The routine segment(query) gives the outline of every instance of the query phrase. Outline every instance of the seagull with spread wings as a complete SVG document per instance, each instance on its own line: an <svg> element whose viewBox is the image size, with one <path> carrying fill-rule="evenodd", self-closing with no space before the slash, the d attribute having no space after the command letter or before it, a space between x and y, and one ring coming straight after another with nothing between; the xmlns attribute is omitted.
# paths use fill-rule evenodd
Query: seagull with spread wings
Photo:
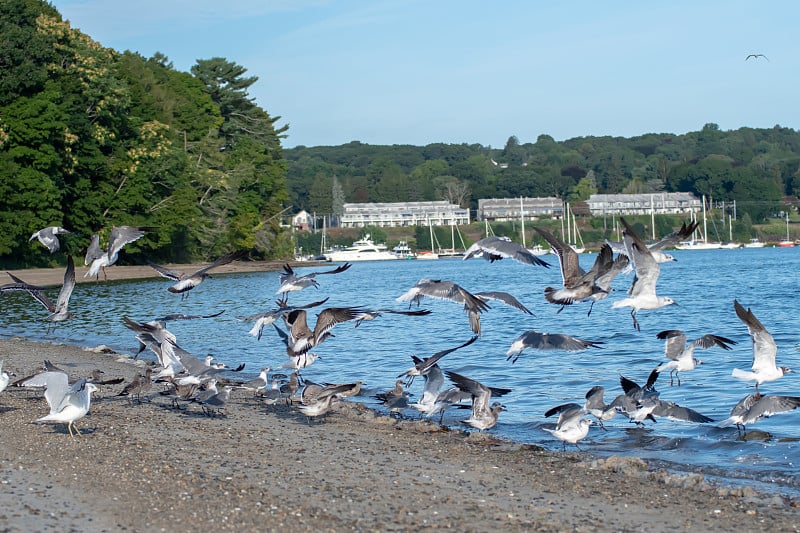
<svg viewBox="0 0 800 533"><path fill-rule="evenodd" d="M188 292L196 287L206 279L210 277L209 271L213 269L230 263L242 257L243 252L233 252L220 257L208 265L201 268L190 274L179 271L169 269L165 267L151 263L149 266L155 270L162 276L177 282L166 289L173 294L181 294L181 299L188 298Z"/></svg>
<svg viewBox="0 0 800 533"><path fill-rule="evenodd" d="M51 253L57 252L60 248L60 242L57 236L59 234L70 234L71 232L59 226L50 226L33 233L29 239L29 242L35 239L48 248Z"/></svg>
<svg viewBox="0 0 800 533"><path fill-rule="evenodd" d="M695 348L707 349L717 346L725 350L731 350L730 345L734 345L738 342L717 335L707 334L688 343L686 335L680 330L666 330L658 333L657 338L665 341L665 355L670 361L656 366L656 372L670 371L670 386L673 386L673 375L677 382L677 386L682 385L678 372L692 370L698 365L702 364L702 361L694 357Z"/></svg>
<svg viewBox="0 0 800 533"><path fill-rule="evenodd" d="M756 392L758 392L760 383L775 381L788 373L794 372L790 368L776 365L777 346L772 335L766 329L761 322L757 319L749 308L745 309L738 301L734 300L735 313L748 328L752 340L753 352L753 362L750 372L736 368L732 371L732 376L740 380L756 382Z"/></svg>
<svg viewBox="0 0 800 533"><path fill-rule="evenodd" d="M330 274L335 274L343 272L349 269L352 265L349 263L345 263L332 270L317 272L312 272L302 275L297 275L288 263L284 265L284 269L280 276L280 286L276 294L298 291L311 286L318 288L320 284L316 281L315 277L319 275Z"/></svg>
<svg viewBox="0 0 800 533"><path fill-rule="evenodd" d="M504 258L510 258L520 263L535 266L542 266L549 268L550 265L532 253L521 244L515 243L506 237L489 236L476 242L470 246L465 253L463 260L466 260L472 257L481 257L491 262L495 262Z"/></svg>
<svg viewBox="0 0 800 533"><path fill-rule="evenodd" d="M99 235L96 234L92 236L92 240L87 252L85 259L85 263L90 265L89 269L84 275L84 277L90 277L94 276L99 279L99 273L102 268L106 280L107 278L105 268L116 263L119 253L125 245L133 242L139 239L145 235L146 228L135 227L131 226L120 226L112 228L106 252L102 250L99 245Z"/></svg>

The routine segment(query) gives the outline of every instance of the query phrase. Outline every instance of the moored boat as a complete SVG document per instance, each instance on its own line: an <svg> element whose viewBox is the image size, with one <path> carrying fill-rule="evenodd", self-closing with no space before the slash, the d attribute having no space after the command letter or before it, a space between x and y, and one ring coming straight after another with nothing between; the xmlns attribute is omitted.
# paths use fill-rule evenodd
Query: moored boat
<svg viewBox="0 0 800 533"><path fill-rule="evenodd" d="M400 258L392 252L383 244L377 244L372 241L370 234L366 234L363 238L356 241L350 246L341 249L331 250L327 251L324 255L327 261L342 262L367 261L388 260L397 260Z"/></svg>

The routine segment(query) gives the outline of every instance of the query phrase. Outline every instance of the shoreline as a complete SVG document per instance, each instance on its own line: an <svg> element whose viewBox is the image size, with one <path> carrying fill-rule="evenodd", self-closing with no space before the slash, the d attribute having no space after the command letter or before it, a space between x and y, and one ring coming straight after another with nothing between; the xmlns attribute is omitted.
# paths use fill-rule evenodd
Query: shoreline
<svg viewBox="0 0 800 533"><path fill-rule="evenodd" d="M154 386L150 401L137 404L117 395L125 384L104 387L95 394L89 415L77 422L84 435L71 439L64 425L38 425L32 422L48 411L41 394L10 387L0 394L0 484L0 514L9 531L85 531L154 530L187 531L209 526L221 531L302 530L331 531L451 528L460 531L565 531L650 531L699 530L798 531L800 503L775 494L707 482L701 474L675 474L652 469L641 459L617 457L599 459L578 451L557 452L497 439L488 434L444 428L425 421L395 420L359 403L342 402L331 414L309 423L296 409L283 405L268 406L245 391L233 391L224 417L206 417L196 405L178 413ZM19 378L33 372L48 358L76 379L99 367L106 378L123 377L127 383L146 362L123 354L96 352L79 347L0 338L0 355L4 371L14 371Z"/></svg>

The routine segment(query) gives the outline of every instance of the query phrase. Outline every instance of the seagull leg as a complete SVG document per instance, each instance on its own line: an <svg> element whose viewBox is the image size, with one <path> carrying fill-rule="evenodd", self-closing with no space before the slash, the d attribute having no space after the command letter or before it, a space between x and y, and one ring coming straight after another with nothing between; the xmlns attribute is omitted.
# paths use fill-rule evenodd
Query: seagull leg
<svg viewBox="0 0 800 533"><path fill-rule="evenodd" d="M637 319L635 315L636 313L636 309L634 308L630 313L633 320L633 324L634 326L637 331L641 331L640 326Z"/></svg>
<svg viewBox="0 0 800 533"><path fill-rule="evenodd" d="M595 302L593 299L590 305L590 308L587 314L587 317L590 316L593 308L593 306Z"/></svg>

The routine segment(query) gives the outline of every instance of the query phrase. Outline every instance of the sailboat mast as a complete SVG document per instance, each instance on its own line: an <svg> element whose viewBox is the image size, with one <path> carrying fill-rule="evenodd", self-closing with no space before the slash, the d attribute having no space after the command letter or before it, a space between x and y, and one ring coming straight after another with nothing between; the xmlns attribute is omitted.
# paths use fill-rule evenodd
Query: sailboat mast
<svg viewBox="0 0 800 533"><path fill-rule="evenodd" d="M651 193L651 231L652 239L654 242L656 238L655 229L655 214L654 197Z"/></svg>
<svg viewBox="0 0 800 533"><path fill-rule="evenodd" d="M520 206L521 228L521 236L522 246L525 247L525 243L526 239L525 235L524 214L523 203L523 199L524 198L520 197Z"/></svg>
<svg viewBox="0 0 800 533"><path fill-rule="evenodd" d="M706 210L706 206L705 195L702 196L702 200L703 206L702 204L703 218L703 242L707 242L707 227Z"/></svg>

